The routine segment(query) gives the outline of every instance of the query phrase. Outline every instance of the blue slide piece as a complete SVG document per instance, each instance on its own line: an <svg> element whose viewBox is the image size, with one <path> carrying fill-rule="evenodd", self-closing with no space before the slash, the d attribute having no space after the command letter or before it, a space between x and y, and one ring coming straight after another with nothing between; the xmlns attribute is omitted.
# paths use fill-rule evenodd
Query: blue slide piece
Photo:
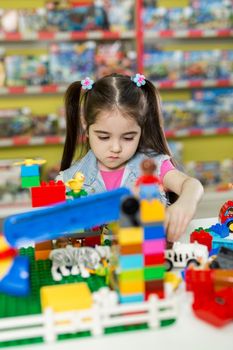
<svg viewBox="0 0 233 350"><path fill-rule="evenodd" d="M3 277L0 281L0 292L15 296L25 296L29 294L30 292L29 269L29 258L25 256L16 256L12 262L12 264L6 276Z"/></svg>
<svg viewBox="0 0 233 350"><path fill-rule="evenodd" d="M3 224L3 232L8 243L13 247L25 246L34 242L39 242L47 240L55 239L59 237L81 229L90 228L99 225L118 220L120 213L120 202L123 197L131 194L130 190L126 188L120 188L115 190L77 199L64 203L58 204L41 209L11 216L6 219Z"/></svg>

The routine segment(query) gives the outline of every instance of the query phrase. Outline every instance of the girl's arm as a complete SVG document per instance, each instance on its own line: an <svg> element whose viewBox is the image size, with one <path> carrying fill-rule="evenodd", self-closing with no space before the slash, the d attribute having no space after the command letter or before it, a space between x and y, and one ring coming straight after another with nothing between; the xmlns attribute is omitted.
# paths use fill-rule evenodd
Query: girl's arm
<svg viewBox="0 0 233 350"><path fill-rule="evenodd" d="M190 177L183 173L175 169L166 173L163 179L163 184L164 188L171 191L176 193L179 197L176 202L168 207L166 211L165 226L167 233L167 239L172 242L178 240L186 231L187 227L189 223L193 217L196 211L197 205L201 198L203 194L203 187L197 179Z"/></svg>

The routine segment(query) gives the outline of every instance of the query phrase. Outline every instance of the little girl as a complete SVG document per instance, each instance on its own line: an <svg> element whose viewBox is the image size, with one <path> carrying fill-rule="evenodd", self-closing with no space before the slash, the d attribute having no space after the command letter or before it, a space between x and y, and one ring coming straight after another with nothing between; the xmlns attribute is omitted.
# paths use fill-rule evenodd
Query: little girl
<svg viewBox="0 0 233 350"><path fill-rule="evenodd" d="M66 139L61 164L61 171L57 179L67 182L78 172L82 172L85 177L85 184L84 189L89 193L97 193L124 186L132 189L140 173L140 164L146 158L153 158L157 165L156 173L165 191L162 195L165 200L165 192L171 191L178 195L177 201L167 207L165 225L167 232L167 240L176 241L186 230L188 224L194 215L199 201L203 192L203 187L199 181L188 176L176 169L172 162L169 148L165 137L163 128L159 94L153 84L142 75L138 74L132 77L116 74L112 74L104 77L94 82L89 78L72 83L68 88L65 97L65 103L67 123ZM88 152L82 158L71 165L76 150L77 140L81 143L81 154L83 154L84 144L88 146Z"/></svg>

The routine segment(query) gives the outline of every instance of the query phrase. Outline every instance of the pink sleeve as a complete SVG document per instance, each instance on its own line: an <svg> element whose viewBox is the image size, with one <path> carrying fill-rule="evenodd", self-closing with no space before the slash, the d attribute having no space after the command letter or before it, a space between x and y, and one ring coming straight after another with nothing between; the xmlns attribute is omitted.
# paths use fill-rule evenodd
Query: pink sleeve
<svg viewBox="0 0 233 350"><path fill-rule="evenodd" d="M161 166L160 173L160 181L162 182L164 177L168 171L169 172L170 170L174 170L175 168L175 167L170 160L167 160L163 161L163 162Z"/></svg>

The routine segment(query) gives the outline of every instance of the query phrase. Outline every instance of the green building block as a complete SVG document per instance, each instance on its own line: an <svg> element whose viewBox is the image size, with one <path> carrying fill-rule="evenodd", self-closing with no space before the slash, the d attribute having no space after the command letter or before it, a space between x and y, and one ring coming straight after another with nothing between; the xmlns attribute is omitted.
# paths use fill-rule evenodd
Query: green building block
<svg viewBox="0 0 233 350"><path fill-rule="evenodd" d="M21 182L22 188L27 188L40 186L40 177L38 176L33 176L29 177L21 177Z"/></svg>
<svg viewBox="0 0 233 350"><path fill-rule="evenodd" d="M146 267L144 269L144 279L145 281L156 280L164 279L165 271L165 266L163 265L156 265L158 266L154 266Z"/></svg>

